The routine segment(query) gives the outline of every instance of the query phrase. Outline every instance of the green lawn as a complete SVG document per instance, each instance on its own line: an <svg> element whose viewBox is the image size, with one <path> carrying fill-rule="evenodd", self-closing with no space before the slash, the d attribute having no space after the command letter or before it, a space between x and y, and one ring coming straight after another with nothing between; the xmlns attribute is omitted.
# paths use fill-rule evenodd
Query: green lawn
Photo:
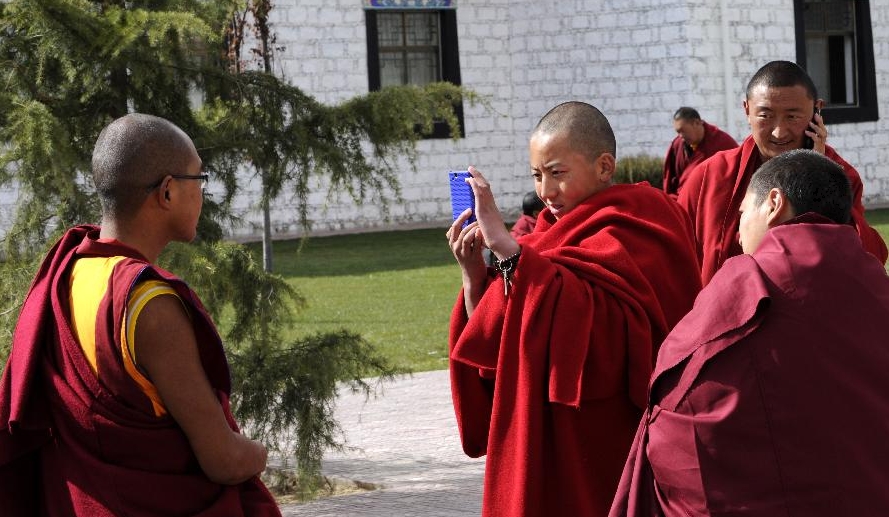
<svg viewBox="0 0 889 517"><path fill-rule="evenodd" d="M866 218L871 226L875 228L881 235L884 240L889 244L889 209L882 209L878 210L867 211L865 214Z"/></svg>
<svg viewBox="0 0 889 517"><path fill-rule="evenodd" d="M460 272L445 241L445 228L310 238L298 254L299 241L279 241L274 244L274 263L276 272L280 273L306 297L308 307L300 313L290 337L344 328L361 334L396 364L417 371L447 368L447 336L449 315L460 286ZM889 243L889 209L868 211L867 219Z"/></svg>
<svg viewBox="0 0 889 517"><path fill-rule="evenodd" d="M449 315L460 286L460 271L449 250L444 235L446 230L442 228L310 238L298 254L299 241L280 241L274 243L274 268L302 293L308 305L299 315L290 337L344 328L361 334L396 364L417 371L447 368L447 336Z"/></svg>

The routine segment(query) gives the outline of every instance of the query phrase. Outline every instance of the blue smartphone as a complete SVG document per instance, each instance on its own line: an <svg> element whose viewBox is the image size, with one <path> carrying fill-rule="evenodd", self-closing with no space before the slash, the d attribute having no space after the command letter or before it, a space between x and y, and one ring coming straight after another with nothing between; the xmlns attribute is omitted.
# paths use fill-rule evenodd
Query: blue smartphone
<svg viewBox="0 0 889 517"><path fill-rule="evenodd" d="M473 213L463 225L463 227L476 220L475 213L475 201L474 194L469 184L465 181L470 175L468 171L448 171L450 186L451 199L453 220L456 220L463 211L467 208L473 208Z"/></svg>

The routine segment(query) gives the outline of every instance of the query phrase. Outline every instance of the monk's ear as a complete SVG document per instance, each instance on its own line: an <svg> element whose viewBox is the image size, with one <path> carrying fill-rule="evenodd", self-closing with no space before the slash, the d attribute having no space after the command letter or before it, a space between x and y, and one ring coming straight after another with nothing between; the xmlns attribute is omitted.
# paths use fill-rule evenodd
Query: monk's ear
<svg viewBox="0 0 889 517"><path fill-rule="evenodd" d="M166 210L170 208L171 204L171 193L170 189L172 181L171 177L167 176L162 181L159 186L150 192L150 197L155 204L162 209Z"/></svg>
<svg viewBox="0 0 889 517"><path fill-rule="evenodd" d="M773 188L768 192L766 202L769 207L769 212L767 218L767 223L770 228L795 217L795 210L784 193L779 188Z"/></svg>
<svg viewBox="0 0 889 517"><path fill-rule="evenodd" d="M597 160L599 164L598 179L604 183L611 183L616 167L616 161L614 156L610 153L605 152L601 154Z"/></svg>

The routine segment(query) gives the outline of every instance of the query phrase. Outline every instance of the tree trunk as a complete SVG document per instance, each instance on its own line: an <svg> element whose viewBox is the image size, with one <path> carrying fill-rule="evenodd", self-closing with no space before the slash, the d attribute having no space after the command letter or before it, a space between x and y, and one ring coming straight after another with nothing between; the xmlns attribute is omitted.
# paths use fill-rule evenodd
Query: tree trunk
<svg viewBox="0 0 889 517"><path fill-rule="evenodd" d="M272 244L271 227L269 202L267 200L263 200L262 204L263 218L263 236L262 240L263 260L263 269L267 272L273 272L272 251Z"/></svg>
<svg viewBox="0 0 889 517"><path fill-rule="evenodd" d="M261 43L261 50L264 68L265 73L272 75L271 58L271 51L269 45L268 13L271 8L270 2L263 0L257 0L254 13L259 31ZM262 204L263 214L263 266L265 271L272 272L272 247L270 213L270 200L265 192Z"/></svg>

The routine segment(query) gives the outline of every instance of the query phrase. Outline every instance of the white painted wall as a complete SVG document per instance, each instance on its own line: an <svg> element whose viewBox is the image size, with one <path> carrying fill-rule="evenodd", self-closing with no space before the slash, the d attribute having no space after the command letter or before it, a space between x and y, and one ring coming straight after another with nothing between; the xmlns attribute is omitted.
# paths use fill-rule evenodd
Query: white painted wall
<svg viewBox="0 0 889 517"><path fill-rule="evenodd" d="M8 186L0 187L0 238L4 237L9 228L11 228L18 195L18 189L14 185Z"/></svg>

